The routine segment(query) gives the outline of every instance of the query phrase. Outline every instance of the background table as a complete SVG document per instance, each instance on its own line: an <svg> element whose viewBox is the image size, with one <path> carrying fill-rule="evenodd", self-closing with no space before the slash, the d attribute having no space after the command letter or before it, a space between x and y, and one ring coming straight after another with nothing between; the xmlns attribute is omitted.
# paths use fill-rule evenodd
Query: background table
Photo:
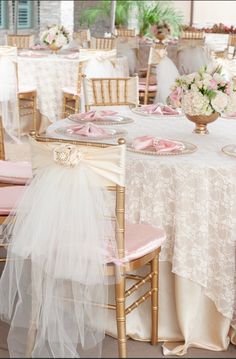
<svg viewBox="0 0 236 359"><path fill-rule="evenodd" d="M61 118L62 108L62 87L76 87L78 74L79 54L71 52L66 52L56 55L52 55L45 50L41 51L28 52L28 56L26 51L23 52L24 56L18 56L19 82L21 86L36 86L38 98L38 103L37 107L42 115L51 123ZM117 77L125 77L129 74L127 58L123 56L121 56L116 58L114 63L107 62L107 71L106 76ZM99 70L99 68L93 67L94 77L100 77L104 76ZM68 55L76 57L68 58ZM33 57L34 56L38 55L43 57Z"/></svg>
<svg viewBox="0 0 236 359"><path fill-rule="evenodd" d="M202 136L192 133L194 125L183 116L173 117L168 116L151 118L137 115L126 109L124 114L135 119L134 123L121 126L128 130L127 142L139 135L153 135L160 138L168 138L190 142L198 146L198 150L193 154L174 156L150 156L127 152L127 176L126 217L133 222L146 222L165 229L167 236L167 240L162 249L160 257L160 284L159 341L184 341L183 345L178 346L170 351L165 344L164 354L184 354L189 346L203 347L212 350L224 350L228 347L230 323L236 325L235 281L236 217L236 158L225 155L221 150L223 146L236 142L235 130L236 120L220 119L208 126L211 134ZM128 336L144 341L150 337L150 320L149 303L145 303L128 316ZM54 123L48 129L46 133L52 137L62 137L55 133L55 129L66 124L73 124L68 119ZM116 335L115 321L112 313L108 333Z"/></svg>

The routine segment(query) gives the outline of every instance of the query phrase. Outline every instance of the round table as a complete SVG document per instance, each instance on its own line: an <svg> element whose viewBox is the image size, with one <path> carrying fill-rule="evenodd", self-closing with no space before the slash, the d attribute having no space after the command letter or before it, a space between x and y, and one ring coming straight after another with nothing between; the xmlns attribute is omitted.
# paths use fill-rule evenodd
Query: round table
<svg viewBox="0 0 236 359"><path fill-rule="evenodd" d="M127 109L119 109L123 114L133 118L135 122L122 126L128 131L127 142L140 135L150 135L160 138L166 138L189 142L197 146L196 152L184 155L160 156L152 156L127 151L127 170L126 217L133 222L146 222L166 230L167 240L162 249L160 257L160 290L159 341L183 341L183 344L171 349L164 345L164 354L185 354L189 346L201 347L212 350L226 350L229 342L229 334L230 325L236 326L235 280L236 216L236 158L228 156L222 152L222 147L228 144L236 143L235 129L236 119L226 119L220 118L209 126L210 135L198 135L192 132L195 126L183 116L157 116L149 117L137 115ZM136 339L143 340L150 338L150 324L149 303L145 303L129 315L127 323L127 334ZM47 129L47 135L56 138L63 137L54 131L59 127L74 123L66 119L55 123ZM115 321L112 313L108 333L116 335Z"/></svg>

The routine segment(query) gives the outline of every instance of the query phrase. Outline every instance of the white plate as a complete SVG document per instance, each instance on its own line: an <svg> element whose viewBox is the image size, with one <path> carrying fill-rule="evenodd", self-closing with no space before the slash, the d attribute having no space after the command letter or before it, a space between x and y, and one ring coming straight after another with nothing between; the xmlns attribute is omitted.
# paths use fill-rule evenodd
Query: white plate
<svg viewBox="0 0 236 359"><path fill-rule="evenodd" d="M235 157L236 157L236 144L229 144L231 145L227 145L222 148L222 152L228 155L228 156Z"/></svg>
<svg viewBox="0 0 236 359"><path fill-rule="evenodd" d="M131 143L127 145L127 150L133 152L139 153L142 154L160 156L169 156L178 155L189 154L194 152L197 150L197 146L191 143L185 142L186 141L174 140L172 138L172 141L175 141L183 143L184 147L183 149L179 150L171 151L167 152L157 152L154 147L150 147L146 149L141 150L137 150L133 148Z"/></svg>
<svg viewBox="0 0 236 359"><path fill-rule="evenodd" d="M126 124L134 122L134 121L132 118L124 116L117 115L111 116L106 116L101 119L90 120L76 119L77 114L73 114L68 116L68 119L72 121L80 124L90 122L99 125L115 125Z"/></svg>
<svg viewBox="0 0 236 359"><path fill-rule="evenodd" d="M136 114L148 117L169 117L167 116L174 117L180 116L182 115L182 111L181 113L180 109L178 114L173 114L163 115L156 113L149 113L142 111L142 107L140 106L132 108L131 107L131 111Z"/></svg>
<svg viewBox="0 0 236 359"><path fill-rule="evenodd" d="M90 141L91 140L107 140L119 137L124 137L126 136L128 132L124 129L110 129L106 128L106 131L110 133L109 134L108 136L103 135L92 137L94 136L86 136L80 135L73 133L67 132L67 129L72 127L70 126L66 126L68 127L63 126L55 130L56 133L73 138L73 139Z"/></svg>

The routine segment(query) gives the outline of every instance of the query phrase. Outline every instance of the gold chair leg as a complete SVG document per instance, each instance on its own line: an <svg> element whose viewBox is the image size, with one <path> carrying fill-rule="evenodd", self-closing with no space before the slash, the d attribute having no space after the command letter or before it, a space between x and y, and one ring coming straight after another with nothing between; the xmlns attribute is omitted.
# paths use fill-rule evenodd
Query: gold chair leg
<svg viewBox="0 0 236 359"><path fill-rule="evenodd" d="M65 118L66 116L66 99L65 95L63 95L63 99L62 114L62 118Z"/></svg>
<svg viewBox="0 0 236 359"><path fill-rule="evenodd" d="M80 98L78 96L75 101L75 113L79 112L80 102L80 100L79 102Z"/></svg>
<svg viewBox="0 0 236 359"><path fill-rule="evenodd" d="M37 126L36 122L37 120L36 116L37 118L36 114L37 116L36 107L36 98L37 100L36 94L33 99L33 121L34 131L36 131L36 126Z"/></svg>
<svg viewBox="0 0 236 359"><path fill-rule="evenodd" d="M158 266L159 262L158 255L151 261L151 271L154 273L152 277L151 284L152 291L151 298L151 321L152 325L151 334L151 343L152 345L156 345L158 341Z"/></svg>
<svg viewBox="0 0 236 359"><path fill-rule="evenodd" d="M118 348L119 358L126 358L127 353L126 342L126 326L125 305L125 278L123 274L121 278L119 278L119 282L115 285L116 307L116 312L117 330L118 344Z"/></svg>

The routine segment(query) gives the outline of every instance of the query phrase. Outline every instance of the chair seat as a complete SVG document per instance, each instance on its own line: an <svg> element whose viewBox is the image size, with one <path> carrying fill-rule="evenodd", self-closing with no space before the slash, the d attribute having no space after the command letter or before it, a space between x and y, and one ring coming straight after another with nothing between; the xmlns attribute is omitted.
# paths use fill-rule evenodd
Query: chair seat
<svg viewBox="0 0 236 359"><path fill-rule="evenodd" d="M32 179L32 170L30 162L23 161L19 162L15 162L9 161L0 160L0 182L4 183L15 184L19 184L24 185L31 177Z"/></svg>
<svg viewBox="0 0 236 359"><path fill-rule="evenodd" d="M126 262L140 258L144 256L158 248L162 245L166 238L164 231L158 228L156 228L148 224L132 224L126 221L125 236L125 256L122 260L122 262ZM113 262L110 257L107 262L108 263Z"/></svg>
<svg viewBox="0 0 236 359"><path fill-rule="evenodd" d="M0 215L4 215L5 216L9 215L11 211L14 207L15 205L20 199L23 194L24 190L25 190L25 186L13 186L9 187L0 187Z"/></svg>
<svg viewBox="0 0 236 359"><path fill-rule="evenodd" d="M157 81L156 76L150 76L149 79L149 85L156 85L157 83ZM146 77L142 77L140 78L139 79L139 85L146 85Z"/></svg>
<svg viewBox="0 0 236 359"><path fill-rule="evenodd" d="M148 91L151 91L149 92L153 91L153 92L157 91L157 85L148 85ZM145 91L146 87L146 85L144 84L139 84L139 91Z"/></svg>
<svg viewBox="0 0 236 359"><path fill-rule="evenodd" d="M79 93L78 93L76 88L69 87L66 87L62 88L62 90L63 92L71 95L75 95L79 96Z"/></svg>
<svg viewBox="0 0 236 359"><path fill-rule="evenodd" d="M36 91L36 87L25 86L21 86L18 91L19 95L20 93L24 93L35 92Z"/></svg>

